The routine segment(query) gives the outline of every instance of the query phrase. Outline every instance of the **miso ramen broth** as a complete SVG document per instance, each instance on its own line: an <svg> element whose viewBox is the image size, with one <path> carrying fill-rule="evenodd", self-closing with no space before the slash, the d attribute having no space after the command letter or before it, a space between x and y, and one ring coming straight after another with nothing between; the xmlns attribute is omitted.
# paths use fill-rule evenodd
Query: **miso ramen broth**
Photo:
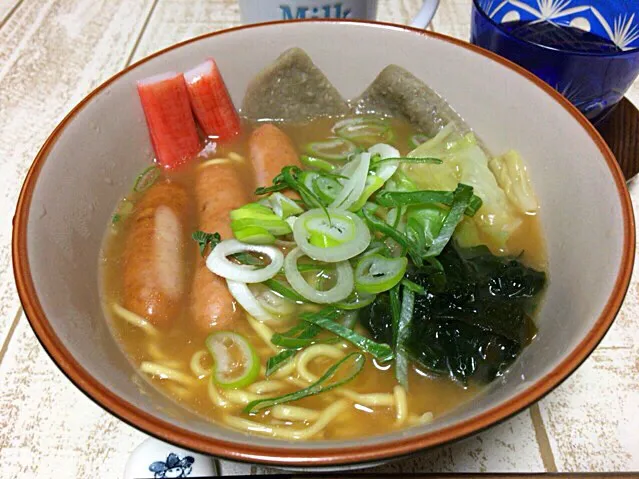
<svg viewBox="0 0 639 479"><path fill-rule="evenodd" d="M215 384L210 378L213 360L205 345L207 335L192 318L192 280L200 252L196 243L190 239L185 239L183 272L186 292L178 301L175 314L166 325L154 327L146 319L142 324L137 316L126 320L121 313L124 302L124 259L127 237L135 226L134 219L137 205L151 189L126 197L130 206L119 212L105 239L102 261L102 298L115 336L134 365L157 388L183 406L213 421L243 431L288 439L342 439L374 435L429 422L475 397L483 386L471 379L466 384L413 362L408 367L408 391L398 385L393 363L379 361L367 354L363 370L347 383L332 390L248 414L242 412L249 401L295 392L307 387L325 373L337 360L360 350L357 346L326 331L318 335L319 342L297 352L295 357L266 379L265 372L267 360L282 350L270 342L273 333L283 333L300 323L299 313L320 310L323 305L291 303L293 310L279 320L262 323L242 312L242 319L223 329L240 334L254 349L259 359L260 372L253 382L241 388L225 388ZM154 185L166 182L181 186L189 195L187 208L178 220L185 238L200 229L195 197L195 177L199 169L215 165L215 159L227 159L241 175L246 194L253 202L255 188L262 185L255 184L248 143L249 134L259 125L244 122L241 134L231 141L219 144L214 154L201 158L177 172L162 171ZM508 239L505 249L527 265L543 271L547 263L537 215L521 215L521 224ZM323 118L307 123L278 125L291 139L299 153L306 145L331 137L335 119ZM411 140L416 132L406 121L388 120L394 136L390 141L404 157L412 149ZM491 244L491 237L483 235L480 240L495 254L503 254L504 244ZM370 337L360 318L352 328L361 336ZM407 174L417 174L420 168L404 167ZM291 249L291 244L279 243L283 250ZM367 308L361 308L358 315L366 314ZM335 282L329 277L329 286Z"/></svg>

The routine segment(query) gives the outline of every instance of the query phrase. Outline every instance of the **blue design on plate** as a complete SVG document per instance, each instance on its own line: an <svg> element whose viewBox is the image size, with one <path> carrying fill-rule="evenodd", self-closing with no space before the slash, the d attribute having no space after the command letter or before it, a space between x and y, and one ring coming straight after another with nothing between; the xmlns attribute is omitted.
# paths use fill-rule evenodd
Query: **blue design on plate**
<svg viewBox="0 0 639 479"><path fill-rule="evenodd" d="M192 471L192 466L195 460L192 456L185 456L181 458L176 454L170 452L165 461L158 461L154 462L149 466L149 470L154 473L154 478L162 479L167 478L184 478L189 476Z"/></svg>
<svg viewBox="0 0 639 479"><path fill-rule="evenodd" d="M471 42L505 57L532 72L565 96L588 118L594 123L600 122L622 98L639 74L639 0L474 0L471 27Z"/></svg>

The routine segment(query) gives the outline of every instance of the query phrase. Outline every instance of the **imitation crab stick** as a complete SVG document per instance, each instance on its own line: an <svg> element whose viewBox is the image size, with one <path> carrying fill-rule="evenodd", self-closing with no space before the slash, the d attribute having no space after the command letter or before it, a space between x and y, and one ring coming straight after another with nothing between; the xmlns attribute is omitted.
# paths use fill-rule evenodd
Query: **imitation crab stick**
<svg viewBox="0 0 639 479"><path fill-rule="evenodd" d="M210 59L183 74L186 82L192 107L199 124L207 136L224 140L232 137L240 131L240 120L218 68L214 60Z"/></svg>
<svg viewBox="0 0 639 479"><path fill-rule="evenodd" d="M197 155L201 148L199 137L191 109L187 89L182 74L172 72L155 76L139 81L137 85L139 95L145 115L157 161L162 166L170 169L178 167Z"/></svg>

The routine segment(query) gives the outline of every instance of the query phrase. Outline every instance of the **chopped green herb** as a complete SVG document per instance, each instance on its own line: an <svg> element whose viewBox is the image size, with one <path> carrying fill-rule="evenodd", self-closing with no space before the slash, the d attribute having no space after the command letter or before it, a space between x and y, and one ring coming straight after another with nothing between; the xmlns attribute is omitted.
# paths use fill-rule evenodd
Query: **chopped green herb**
<svg viewBox="0 0 639 479"><path fill-rule="evenodd" d="M126 198L123 198L119 203L117 208L111 219L111 224L114 226L127 217L131 214L134 208L133 203Z"/></svg>
<svg viewBox="0 0 639 479"><path fill-rule="evenodd" d="M192 239L198 243L200 251L201 256L204 257L205 256L206 248L210 245L211 249L215 247L221 240L219 233L208 233L198 230L192 234Z"/></svg>

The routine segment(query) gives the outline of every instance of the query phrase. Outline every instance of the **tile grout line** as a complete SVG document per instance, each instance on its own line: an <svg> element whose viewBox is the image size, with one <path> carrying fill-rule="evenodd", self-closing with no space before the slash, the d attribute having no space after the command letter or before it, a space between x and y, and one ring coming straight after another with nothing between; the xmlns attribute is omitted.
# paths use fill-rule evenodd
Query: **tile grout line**
<svg viewBox="0 0 639 479"><path fill-rule="evenodd" d="M157 5L159 0L154 0L149 11L142 26L142 27L130 54L127 59L125 65L127 68L131 63L133 58L139 46L141 40L144 34L152 16Z"/></svg>
<svg viewBox="0 0 639 479"><path fill-rule="evenodd" d="M530 416L532 421L536 439L544 467L546 473L557 473L558 471L555 459L550 442L548 434L543 421L538 403L534 403L529 409Z"/></svg>
<svg viewBox="0 0 639 479"><path fill-rule="evenodd" d="M11 341L20 319L23 313L23 308L20 306L10 326L4 342L0 348L0 365L4 357Z"/></svg>
<svg viewBox="0 0 639 479"><path fill-rule="evenodd" d="M0 20L0 30L6 24L21 5L23 4L24 0L18 0L18 1L8 12L4 18Z"/></svg>

